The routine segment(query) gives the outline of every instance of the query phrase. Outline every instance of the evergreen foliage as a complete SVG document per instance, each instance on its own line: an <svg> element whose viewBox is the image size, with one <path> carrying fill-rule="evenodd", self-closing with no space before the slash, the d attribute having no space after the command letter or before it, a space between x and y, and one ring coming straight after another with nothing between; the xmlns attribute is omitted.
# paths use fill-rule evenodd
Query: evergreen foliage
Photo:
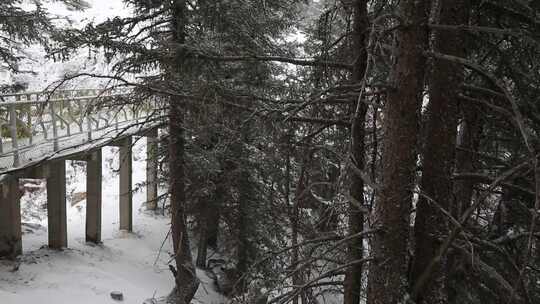
<svg viewBox="0 0 540 304"><path fill-rule="evenodd" d="M163 161L173 160L185 173L181 183L170 186L185 192L185 199L172 203L173 219L178 206L187 218L192 248L198 247L197 266L205 267L212 252L228 258L225 267L234 286L227 290L233 301L250 303L265 296L272 303L319 303L328 297L355 294L347 304L366 298L367 303L535 303L540 299L538 237L539 185L540 83L539 52L540 6L534 1L515 0L433 1L377 1L210 0L188 1L124 0L134 12L130 18L117 18L81 29L56 29L39 4L33 12L22 11L13 0L0 3L0 31L7 33L0 50L4 63L15 71L19 54L11 50L28 43L45 43L42 33L49 33L54 40L47 43L50 57L63 60L82 47L103 51L114 65L114 75L69 75L66 80L80 76L102 77L113 80L113 86L133 86L132 102L149 98L169 102L169 123L181 124L163 142L183 149L163 151ZM355 5L364 5L369 24L355 31ZM346 284L349 269L361 272L354 284ZM164 169L165 179L179 172ZM82 2L63 1L80 9ZM364 230L353 230L351 218ZM354 127L363 132L355 138ZM177 5L185 6L180 15Z"/></svg>

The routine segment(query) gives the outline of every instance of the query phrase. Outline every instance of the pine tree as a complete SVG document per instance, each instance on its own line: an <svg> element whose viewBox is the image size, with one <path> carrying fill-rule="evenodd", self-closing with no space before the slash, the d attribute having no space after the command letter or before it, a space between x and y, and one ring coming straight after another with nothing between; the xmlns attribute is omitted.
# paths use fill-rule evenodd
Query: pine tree
<svg viewBox="0 0 540 304"><path fill-rule="evenodd" d="M452 192L452 175L454 167L455 143L458 121L457 117L458 95L456 88L461 85L464 75L463 67L457 64L439 60L434 60L429 76L429 100L425 114L425 143L423 148L422 175L419 198L416 209L414 232L415 241L414 260L412 264L411 277L412 283L421 277L428 264L437 254L437 250L441 244L440 240L446 236L448 229L447 225L448 221L442 210L451 210L454 203ZM447 259L445 255L431 276L431 284L414 300L420 303L447 303L448 299L446 283ZM455 32L443 34L435 32L434 45L435 50L442 53L461 57L465 56L465 43L462 33ZM467 9L465 1L440 1L440 18L439 23L448 25L463 24L467 22Z"/></svg>
<svg viewBox="0 0 540 304"><path fill-rule="evenodd" d="M425 65L425 59L422 52L427 48L427 31L428 1L401 1L399 5L400 27L396 34L397 45L394 64L391 76L391 90L389 91L383 114L384 118L384 132L382 158L382 184L379 198L374 207L374 226L381 230L374 234L372 241L372 255L377 258L371 265L369 273L368 304L397 303L403 300L407 294L407 253L411 205L416 163L417 139L419 123L419 113L422 100Z"/></svg>
<svg viewBox="0 0 540 304"><path fill-rule="evenodd" d="M24 48L34 44L48 45L48 39L56 33L58 29L51 20L51 16L43 6L43 1L33 1L31 6L27 9L22 8L23 0L7 0L0 3L0 69L15 73L21 72L18 62L25 57ZM73 9L83 9L89 6L84 0L57 0L57 2L61 2ZM17 89L21 89L11 86L2 88L3 91Z"/></svg>
<svg viewBox="0 0 540 304"><path fill-rule="evenodd" d="M357 0L352 4L353 18L353 47L352 51L354 66L351 79L353 83L360 83L364 81L364 77L368 60L367 47L369 31L369 23L367 7L367 1L361 0ZM364 252L363 238L359 237L349 243L349 261L357 264L349 268L345 277L344 298L344 304L356 304L360 303L362 284L362 276L363 266L360 262L364 256ZM364 141L365 133L365 118L367 111L367 104L360 100L357 100L356 104L353 105L351 131L351 157L353 165L363 170L365 165L365 145ZM351 196L355 201L349 203L349 232L351 236L364 231L364 216L363 211L364 201L364 183L361 176L353 171L351 178Z"/></svg>
<svg viewBox="0 0 540 304"><path fill-rule="evenodd" d="M232 295L240 298L252 288L264 286L275 302L309 302L339 291L346 303L357 304L366 292L370 303L396 303L410 296L419 303L533 302L539 298L537 249L538 169L536 163L540 119L538 102L538 5L531 1L456 1L416 1L328 1L306 2L304 7L293 1L129 1L136 15L89 26L83 31L67 30L57 34L66 41L56 55L66 55L73 47L92 46L118 56L113 80L136 87L133 99L156 98L169 104L169 153L173 222L180 301L188 301L195 287L188 232L193 229L199 235L197 265L205 268L210 244L230 259L232 278L238 283ZM370 266L367 290L361 282L367 260ZM416 208L411 204L415 187L421 190ZM301 30L306 41L286 41ZM193 214L198 226L190 227L184 219ZM431 4L442 3L442 11L429 10ZM134 82L133 74L145 76ZM416 231L410 234L413 217ZM421 108L425 92L427 105Z"/></svg>

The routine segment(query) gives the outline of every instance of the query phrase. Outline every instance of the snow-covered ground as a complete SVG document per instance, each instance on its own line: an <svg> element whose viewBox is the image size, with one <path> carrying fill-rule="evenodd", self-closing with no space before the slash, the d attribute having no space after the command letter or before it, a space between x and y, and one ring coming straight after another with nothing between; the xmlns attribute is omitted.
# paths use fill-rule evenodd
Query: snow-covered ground
<svg viewBox="0 0 540 304"><path fill-rule="evenodd" d="M117 303L110 298L110 292L117 290L123 292L125 303L141 304L146 299L163 296L169 293L174 283L167 265L170 259L171 245L170 238L165 240L169 227L169 218L145 211L144 203L146 195L144 186L137 187L145 182L145 140L138 140L134 147L133 154L133 188L141 188L134 193L133 233L123 233L118 230L118 176L116 172L119 158L117 148L103 147L103 189L102 234L103 244L98 246L85 243L84 239L85 219L85 200L72 206L70 198L80 196L85 190L85 165L78 163L67 163L68 249L61 251L53 251L43 247L47 242L47 228L46 211L41 207L47 198L43 188L25 194L22 199L23 228L26 232L23 236L24 253L19 262L0 261L0 304L30 304L41 303L70 304L77 303L84 304ZM197 270L202 283L194 302L209 304L225 303L225 299L215 292L212 282L203 271Z"/></svg>

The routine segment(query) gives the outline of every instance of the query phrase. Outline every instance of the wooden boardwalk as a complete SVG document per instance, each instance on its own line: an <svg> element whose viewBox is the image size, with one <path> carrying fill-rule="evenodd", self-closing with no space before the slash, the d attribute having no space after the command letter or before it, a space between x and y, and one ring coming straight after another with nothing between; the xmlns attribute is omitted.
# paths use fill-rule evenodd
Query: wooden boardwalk
<svg viewBox="0 0 540 304"><path fill-rule="evenodd" d="M87 195L86 238L88 242L101 243L101 147L108 145L120 147L120 203L120 229L132 231L132 163L131 157L132 135L146 136L148 141L147 162L147 198L150 208L155 208L157 199L157 130L162 125L163 108L158 100L150 100L140 103L131 103L129 90L108 90L84 89L59 91L53 93L39 92L0 95L0 258L14 258L22 252L21 232L20 199L18 180L22 178L40 178L47 179L47 207L49 231L49 247L59 249L67 247L67 237L65 160L71 159L87 161Z"/></svg>
<svg viewBox="0 0 540 304"><path fill-rule="evenodd" d="M87 150L90 146L116 139L120 136L124 136L154 128L156 124L160 124L159 118L161 110L156 101L149 101L143 104L129 104L129 90L113 90L103 91L92 89L78 90L59 91L52 94L44 93L24 93L5 95L0 95L0 174L33 164L37 161L80 151L82 146Z"/></svg>

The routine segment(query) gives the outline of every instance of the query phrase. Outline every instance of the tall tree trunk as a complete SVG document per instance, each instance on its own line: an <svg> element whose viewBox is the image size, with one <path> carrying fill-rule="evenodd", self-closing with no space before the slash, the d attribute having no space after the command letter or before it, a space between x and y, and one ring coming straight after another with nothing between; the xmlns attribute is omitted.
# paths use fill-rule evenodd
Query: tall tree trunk
<svg viewBox="0 0 540 304"><path fill-rule="evenodd" d="M480 118L481 112L468 101L460 104L461 116L461 122L457 136L455 163L455 173L465 173L476 172L478 164L477 153L479 149L480 139L482 133L483 123ZM467 264L470 262L458 252L451 251L448 255L447 267L448 275L447 281L448 291L448 303L462 303L459 295L463 290L464 286L462 285L467 274ZM474 192L475 181L472 179L459 179L454 181L453 188L453 195L455 199L454 207L452 205L452 214L455 218L459 218L467 208L471 205Z"/></svg>
<svg viewBox="0 0 540 304"><path fill-rule="evenodd" d="M224 195L225 190L222 183L223 177L223 173L212 179L215 185L215 189L213 193L199 202L200 206L200 210L198 216L198 242L196 264L197 267L204 268L207 266L207 252L209 247L215 250L217 249L217 245L219 229L220 209Z"/></svg>
<svg viewBox="0 0 540 304"><path fill-rule="evenodd" d="M210 206L209 207L211 196L206 198L202 198L205 200L202 202L199 201L200 209L198 216L198 226L197 224L199 240L198 241L197 251L196 266L200 268L206 268L207 253L208 245L209 219Z"/></svg>
<svg viewBox="0 0 540 304"><path fill-rule="evenodd" d="M297 246L298 242L299 210L299 203L296 198L293 203L293 207L292 212L290 219L291 225L291 244L293 247L291 259L291 269L294 273L292 281L294 288L300 288L302 281L301 272L297 271L298 266L299 262L299 250ZM299 296L294 296L292 303L295 304L299 304ZM299 184L302 182L303 176L301 175ZM296 189L301 189L303 185L298 184L300 187Z"/></svg>
<svg viewBox="0 0 540 304"><path fill-rule="evenodd" d="M411 272L411 278L413 282L420 278L430 261L436 256L441 240L448 233L447 218L439 208L449 211L453 204L452 187L452 173L454 166L454 157L457 126L457 105L459 88L463 80L464 73L463 66L440 60L434 60L432 71L429 80L429 101L426 112L426 135L423 156L423 166L421 185L421 194L417 205L414 230L415 244L414 259ZM414 301L418 303L447 303L448 299L446 284L446 258L443 258L432 273L430 282ZM434 47L436 51L464 58L465 52L463 34L457 31L452 32L436 33ZM440 23L445 24L466 24L465 0L442 0L441 5Z"/></svg>
<svg viewBox="0 0 540 304"><path fill-rule="evenodd" d="M193 264L188 233L186 223L185 200L185 162L184 158L185 154L184 148L185 144L184 133L184 111L181 101L175 98L171 98L169 110L169 158L170 186L172 221L172 234L176 266L175 274L176 288L171 296L177 304L186 304L190 303L198 287L198 281L196 277L195 268ZM172 38L175 43L185 43L186 11L186 5L184 0L173 0L172 5ZM170 79L179 79L181 62L170 62L168 68Z"/></svg>
<svg viewBox="0 0 540 304"><path fill-rule="evenodd" d="M397 44L395 61L391 76L393 88L389 91L383 112L384 122L384 132L382 158L382 184L379 198L374 205L374 226L379 229L374 235L372 242L372 254L376 260L370 264L367 304L387 304L401 302L407 293L407 254L412 193L414 185L416 161L416 148L419 120L419 111L422 98L425 61L423 54L427 44L427 22L428 0L423 0L399 2L399 12L402 23L397 33Z"/></svg>
<svg viewBox="0 0 540 304"><path fill-rule="evenodd" d="M309 165L309 157L306 157L303 161L300 170L299 178L295 192L295 197L292 208L293 207L290 218L291 226L291 244L293 247L291 259L291 271L294 272L292 279L294 288L299 288L304 284L303 279L302 271L298 269L299 265L299 248L297 247L299 239L299 232L300 210L301 202L305 199L301 197L306 189L306 185L308 184L308 175L307 168ZM306 303L306 292L302 292L293 298L293 304L298 304L300 299L302 300L300 303ZM305 155L310 153L307 150Z"/></svg>
<svg viewBox="0 0 540 304"><path fill-rule="evenodd" d="M293 248L292 250L290 266L291 271L295 272L298 265L299 253L299 249L296 247L298 243L298 231L299 209L298 200L295 198L291 206L291 191L290 187L291 181L291 160L293 152L292 142L293 131L289 130L286 135L286 150L285 179L286 179L284 187L287 207L293 207L289 217L291 228L291 244ZM302 166L301 173L297 189L297 193L302 187L301 183L303 182L304 166ZM298 273L295 273L292 279L293 286L299 286L299 282ZM292 304L299 304L299 296L294 296L292 300Z"/></svg>
<svg viewBox="0 0 540 304"><path fill-rule="evenodd" d="M226 194L226 190L224 186L224 175L220 174L215 182L216 186L212 201L209 206L207 224L208 233L207 234L207 242L209 247L216 250L218 246L218 240L220 219L221 207L225 198Z"/></svg>
<svg viewBox="0 0 540 304"><path fill-rule="evenodd" d="M195 272L195 268L193 264L188 233L186 224L185 201L185 191L184 186L185 182L184 161L184 141L183 118L183 110L177 101L172 100L170 105L169 122L169 131L170 136L169 145L171 210L172 214L172 234L176 265L176 291L177 299L176 303L181 304L185 304L190 303L198 287L198 282Z"/></svg>
<svg viewBox="0 0 540 304"><path fill-rule="evenodd" d="M239 178L239 190L238 222L238 236L236 274L238 278L242 278L240 282L236 284L236 288L232 292L236 294L244 292L244 289L247 282L245 276L247 273L252 262L253 256L253 245L250 239L253 227L251 219L254 215L252 206L254 202L253 199L252 185L249 176L249 171L246 169L242 169Z"/></svg>
<svg viewBox="0 0 540 304"><path fill-rule="evenodd" d="M252 218L256 216L256 209L255 205L256 201L252 180L250 178L250 171L248 165L250 150L243 145L250 143L249 134L249 124L245 124L241 129L240 140L234 143L233 152L238 158L235 165L240 166L239 170L238 185L239 200L238 213L238 235L237 258L236 270L238 277L243 279L235 285L241 288L236 288L233 293L243 292L247 284L246 275L254 259L254 248L253 238L255 226Z"/></svg>
<svg viewBox="0 0 540 304"><path fill-rule="evenodd" d="M351 79L353 83L358 83L362 81L366 70L367 59L366 40L367 33L369 32L369 23L367 9L367 0L356 0L353 4L353 48L352 53L354 56L355 62ZM353 120L351 131L351 154L354 165L360 168L364 168L365 150L364 140L365 132L364 123L367 110L367 105L364 103L354 106L355 114ZM352 235L362 231L364 226L364 217L359 204L364 204L364 184L361 177L353 173L351 177L351 182L350 195L357 202L349 202L349 216L348 220L349 230L349 234ZM362 264L359 263L347 269L344 285L344 304L359 304L362 288ZM349 243L348 248L348 261L354 261L359 260L363 258L363 238L356 238ZM357 114L356 111L356 106L360 107Z"/></svg>
<svg viewBox="0 0 540 304"><path fill-rule="evenodd" d="M456 173L466 173L475 172L475 167L477 164L477 152L479 148L480 138L482 132L483 124L480 118L481 112L467 101L461 105L462 119L459 132L457 136L456 165ZM456 204L453 210L454 217L459 217L470 206L473 195L474 187L474 180L470 179L455 180L454 187L454 193L456 200Z"/></svg>

